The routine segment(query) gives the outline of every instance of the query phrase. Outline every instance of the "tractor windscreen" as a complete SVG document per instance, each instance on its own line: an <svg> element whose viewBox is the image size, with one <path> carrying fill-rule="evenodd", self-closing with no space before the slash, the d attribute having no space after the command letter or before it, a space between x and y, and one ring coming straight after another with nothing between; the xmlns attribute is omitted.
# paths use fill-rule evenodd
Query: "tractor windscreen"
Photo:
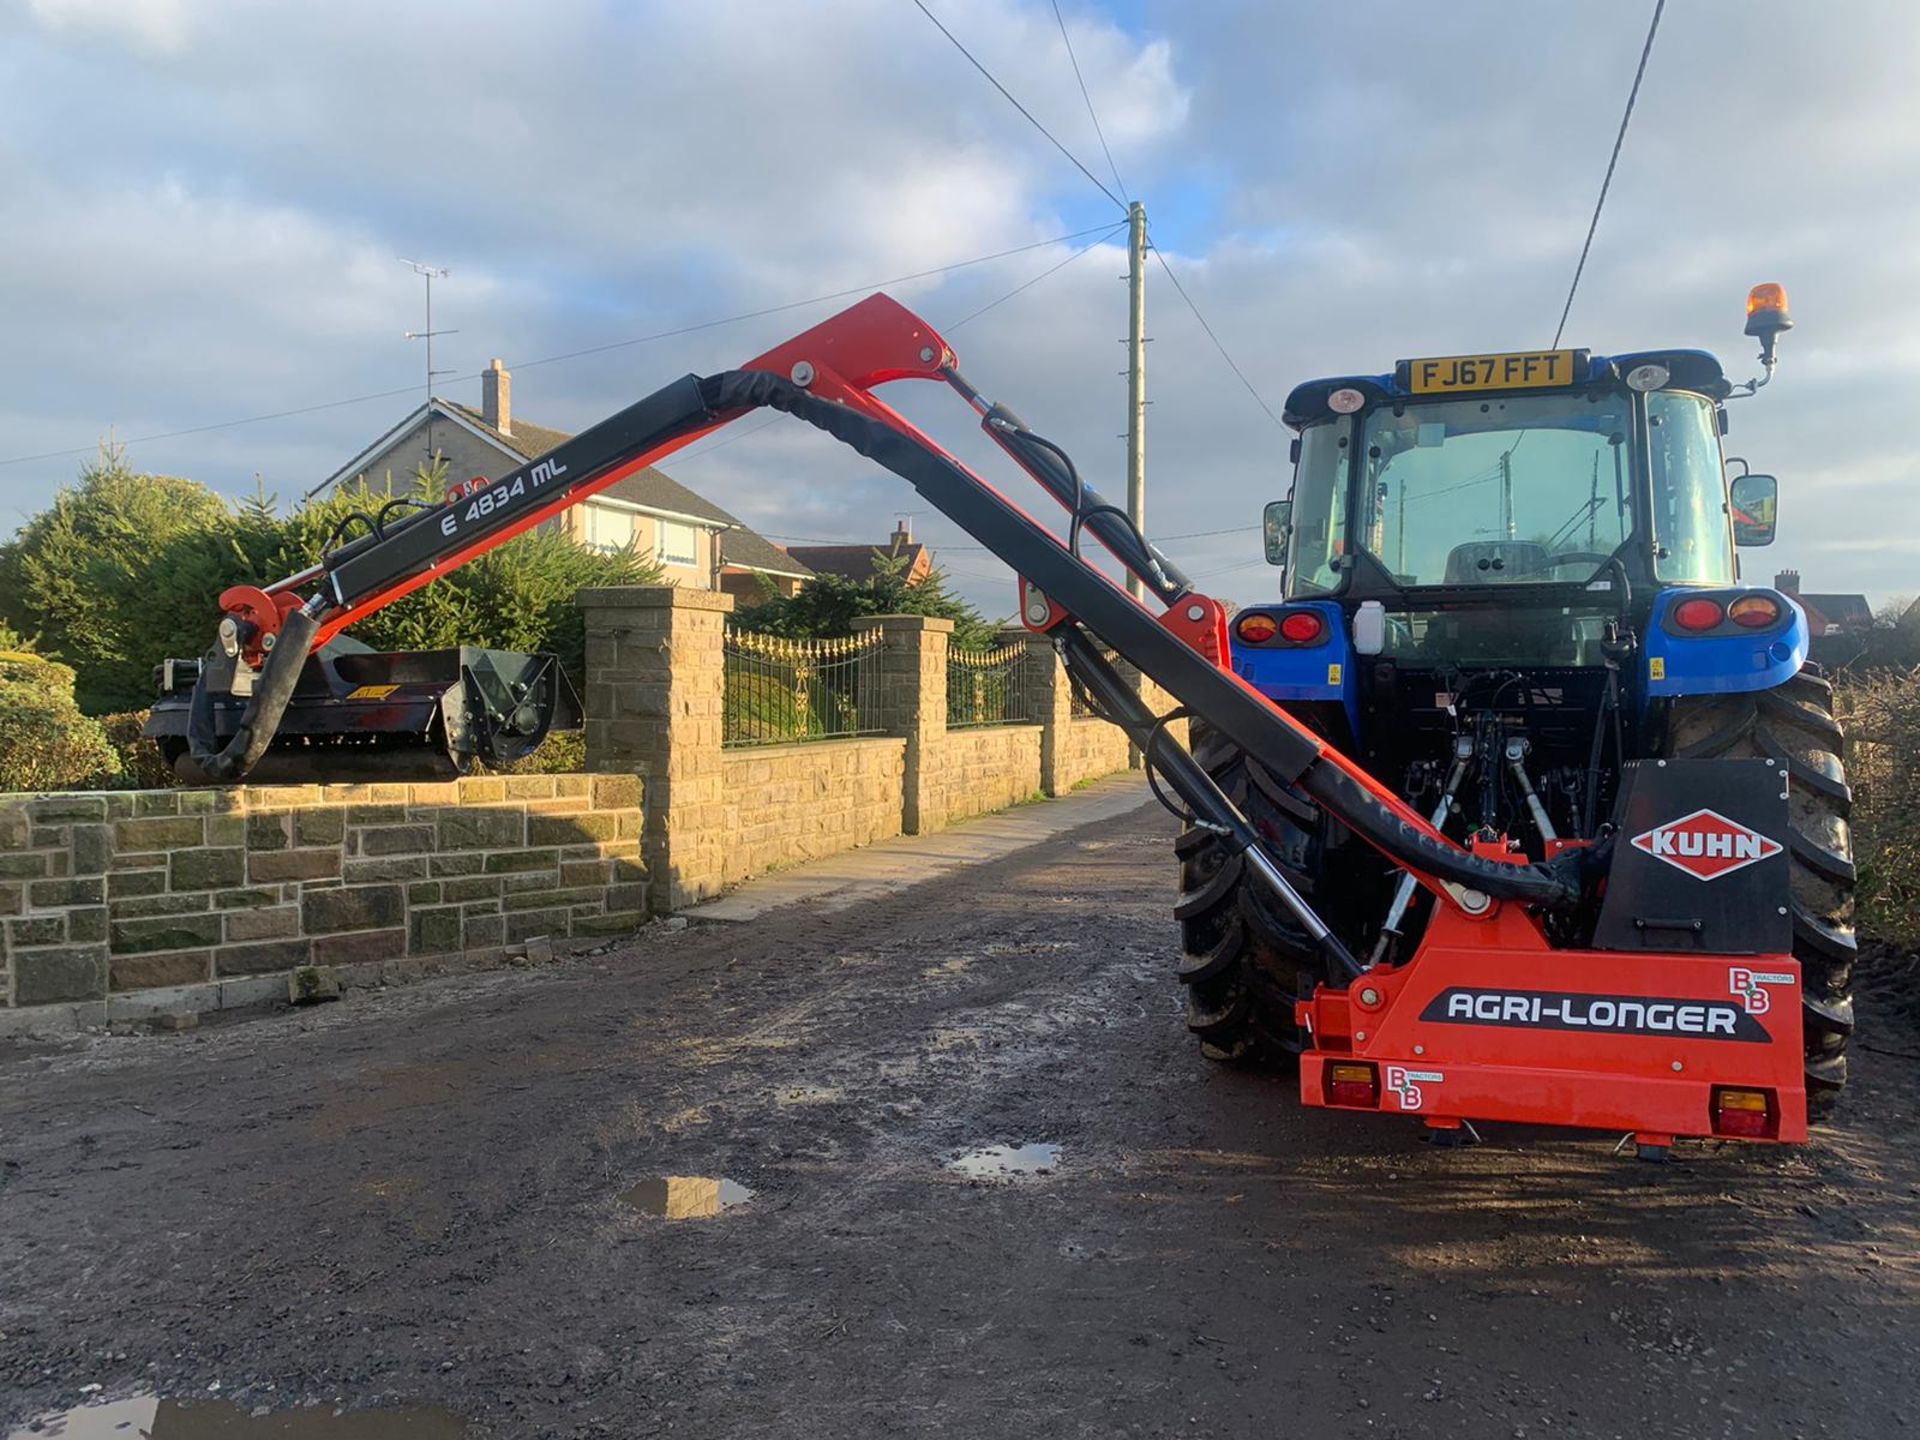
<svg viewBox="0 0 1920 1440"><path fill-rule="evenodd" d="M1404 586L1566 583L1585 580L1623 543L1633 527L1629 396L1552 396L1445 401L1378 410L1364 416L1356 472L1359 479L1359 540Z"/></svg>
<svg viewBox="0 0 1920 1440"><path fill-rule="evenodd" d="M1334 591L1350 554L1364 549L1403 587L1562 585L1587 581L1633 533L1636 522L1633 396L1628 391L1496 396L1380 405L1355 417L1333 416L1304 429L1293 499L1290 594L1307 596ZM1661 581L1726 584L1734 578L1714 405L1699 394L1661 391L1646 399L1653 558Z"/></svg>

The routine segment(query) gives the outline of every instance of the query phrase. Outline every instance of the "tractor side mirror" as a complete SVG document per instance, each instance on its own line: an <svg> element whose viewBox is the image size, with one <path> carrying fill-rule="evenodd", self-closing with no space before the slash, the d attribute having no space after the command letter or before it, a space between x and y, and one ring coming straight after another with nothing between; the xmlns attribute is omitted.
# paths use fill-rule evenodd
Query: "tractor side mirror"
<svg viewBox="0 0 1920 1440"><path fill-rule="evenodd" d="M1730 488L1730 502L1735 544L1742 547L1756 547L1770 545L1775 537L1777 514L1777 481L1773 475L1749 473L1732 480Z"/></svg>
<svg viewBox="0 0 1920 1440"><path fill-rule="evenodd" d="M1263 534L1266 560L1270 565L1283 566L1287 561L1291 532L1291 500L1268 502L1263 511Z"/></svg>

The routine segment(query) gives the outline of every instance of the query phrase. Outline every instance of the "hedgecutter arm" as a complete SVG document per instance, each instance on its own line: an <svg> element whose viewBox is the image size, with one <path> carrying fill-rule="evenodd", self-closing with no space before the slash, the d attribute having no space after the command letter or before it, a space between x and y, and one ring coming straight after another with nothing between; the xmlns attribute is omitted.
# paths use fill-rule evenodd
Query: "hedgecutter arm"
<svg viewBox="0 0 1920 1440"><path fill-rule="evenodd" d="M1225 612L1084 483L1065 454L964 381L950 347L930 326L885 295L875 295L728 373L679 379L506 476L456 492L444 504L413 512L326 555L320 564L262 590L240 589L223 596L222 649L231 665L255 665L259 672L239 733L223 748L197 742L193 758L215 779L238 781L266 750L306 655L347 626L756 408L771 406L814 425L893 471L1022 576L1030 625L1037 608L1070 669L1200 822L1228 839L1325 951L1330 974L1358 975L1361 966L1266 857L1246 819L1104 659L1095 636L1283 779L1295 783L1464 917L1490 918L1503 900L1546 909L1572 906L1582 895L1583 851L1538 866L1495 862L1458 846L1365 772L1226 669ZM1073 516L1067 544L879 399L874 387L899 380L941 381L968 400L991 437ZM1079 532L1091 533L1168 608L1157 617L1077 553Z"/></svg>
<svg viewBox="0 0 1920 1440"><path fill-rule="evenodd" d="M1121 727L1200 827L1212 832L1320 948L1326 982L1296 1003L1304 1103L1418 1115L1438 1131L1481 1118L1630 1131L1653 1153L1679 1135L1729 1134L1791 1142L1807 1138L1799 1005L1773 1004L1769 987L1798 986L1798 964L1774 938L1669 950L1640 941L1577 946L1566 923L1626 900L1639 906L1620 921L1676 930L1673 915L1647 914L1654 883L1630 879L1639 844L1566 844L1534 864L1503 839L1478 835L1464 848L1230 670L1225 612L1081 479L1066 454L964 380L950 346L930 327L891 299L877 294L732 371L677 380L526 466L385 522L392 503L363 536L326 554L317 566L263 589L239 587L223 595L219 642L201 665L191 704L205 720L215 691L251 698L224 745L209 722L189 725L193 761L215 780L238 781L269 748L310 652L356 621L755 409L772 407L813 425L899 475L1021 577L1021 611L1028 628L1048 635L1099 713ZM1404 963L1362 965L1272 861L1252 823L1166 728L1177 715L1198 716L1277 779L1295 787L1436 898L1417 951ZM985 433L1070 515L1065 542L875 396L876 387L903 379L944 383L976 410ZM1726 798L1701 800L1783 822L1788 799L1768 761L1656 762L1639 775L1619 819L1631 827L1643 791L1651 825L1688 785L1721 786ZM1079 555L1082 533L1095 537L1154 597L1156 614ZM1179 710L1156 716L1104 656L1108 647L1177 698ZM1717 1117L1731 1097L1745 1106L1730 1129Z"/></svg>

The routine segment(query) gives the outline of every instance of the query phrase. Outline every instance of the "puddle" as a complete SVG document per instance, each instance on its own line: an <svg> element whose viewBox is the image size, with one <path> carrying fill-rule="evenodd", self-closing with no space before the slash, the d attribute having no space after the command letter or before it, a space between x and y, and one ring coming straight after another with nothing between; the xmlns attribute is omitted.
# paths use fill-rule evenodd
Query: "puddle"
<svg viewBox="0 0 1920 1440"><path fill-rule="evenodd" d="M971 1179L1017 1179L1025 1176L1051 1173L1058 1165L1061 1147L1055 1144L1036 1143L1019 1146L996 1145L963 1152L946 1161L947 1168Z"/></svg>
<svg viewBox="0 0 1920 1440"><path fill-rule="evenodd" d="M145 1397L83 1406L38 1417L27 1426L8 1432L7 1440L183 1440L459 1440L468 1432L464 1421L448 1411L424 1408L393 1408L340 1412L327 1405L257 1414L223 1401L186 1402Z"/></svg>
<svg viewBox="0 0 1920 1440"><path fill-rule="evenodd" d="M643 1213L675 1220L707 1218L747 1202L755 1193L752 1189L725 1178L666 1176L642 1181L619 1195L620 1202Z"/></svg>

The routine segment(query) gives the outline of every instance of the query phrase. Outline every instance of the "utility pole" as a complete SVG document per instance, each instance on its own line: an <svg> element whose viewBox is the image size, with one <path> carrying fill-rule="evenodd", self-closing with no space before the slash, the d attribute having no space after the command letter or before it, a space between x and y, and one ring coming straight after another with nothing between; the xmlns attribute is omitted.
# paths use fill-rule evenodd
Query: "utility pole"
<svg viewBox="0 0 1920 1440"><path fill-rule="evenodd" d="M1515 538L1516 529L1513 505L1512 473L1510 460L1511 450L1502 453L1500 460L1501 484L1501 522L1505 539L1512 542Z"/></svg>
<svg viewBox="0 0 1920 1440"><path fill-rule="evenodd" d="M1588 515L1589 535L1587 548L1590 553L1597 549L1597 513L1600 503L1598 480L1598 456L1596 451L1593 461L1590 485L1590 496L1588 504Z"/></svg>
<svg viewBox="0 0 1920 1440"><path fill-rule="evenodd" d="M1129 258L1129 334L1127 458L1127 512L1135 528L1144 536L1145 440L1145 269L1147 253L1146 218L1144 205L1136 199L1128 207ZM1128 574L1127 591L1136 599L1144 599L1144 587L1138 577Z"/></svg>
<svg viewBox="0 0 1920 1440"><path fill-rule="evenodd" d="M437 454L433 441L432 392L434 377L451 371L435 371L433 364L433 340L436 335L460 333L456 330L436 331L433 326L432 313L432 290L434 280L447 278L450 273L446 268L401 258L400 262L408 266L425 280L426 310L425 329L417 332L405 332L406 340L424 340L426 356L425 390L426 394L426 459L428 466L436 462Z"/></svg>

